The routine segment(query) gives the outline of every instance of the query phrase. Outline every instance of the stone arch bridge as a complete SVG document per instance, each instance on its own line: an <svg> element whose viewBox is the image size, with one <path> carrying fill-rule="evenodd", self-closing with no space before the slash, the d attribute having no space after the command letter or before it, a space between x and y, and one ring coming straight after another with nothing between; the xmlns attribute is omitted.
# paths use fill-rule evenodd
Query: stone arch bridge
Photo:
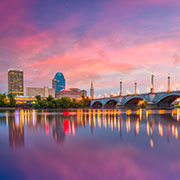
<svg viewBox="0 0 180 180"><path fill-rule="evenodd" d="M93 99L91 102L91 107L94 108L114 108L117 106L121 108L125 108L138 107L139 102L143 100L147 101L147 107L154 108L172 108L173 106L173 104L172 104L176 99L180 98L180 91L174 91L170 92L163 92L151 93L132 95L120 96L103 98L97 99Z"/></svg>

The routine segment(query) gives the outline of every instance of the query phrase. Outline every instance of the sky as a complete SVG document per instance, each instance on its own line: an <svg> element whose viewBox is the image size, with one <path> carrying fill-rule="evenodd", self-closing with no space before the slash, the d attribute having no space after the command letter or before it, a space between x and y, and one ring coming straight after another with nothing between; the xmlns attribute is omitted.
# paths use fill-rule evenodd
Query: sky
<svg viewBox="0 0 180 180"><path fill-rule="evenodd" d="M154 72L155 76L155 91L163 91L167 90L167 77L169 72L171 75L171 89L175 90L180 88L179 72L180 68L180 1L176 0L1 0L0 7L0 92L7 92L7 73L9 68L19 68L24 70L24 75L25 87L35 87L52 86L52 80L56 72L62 72L66 80L66 88L77 87L83 89L89 90L91 81L93 82L96 96L100 94L118 93L119 89L119 82L121 78L123 82L123 94L134 93L134 83L137 79L138 90L141 94L149 91L150 85L151 73Z"/></svg>

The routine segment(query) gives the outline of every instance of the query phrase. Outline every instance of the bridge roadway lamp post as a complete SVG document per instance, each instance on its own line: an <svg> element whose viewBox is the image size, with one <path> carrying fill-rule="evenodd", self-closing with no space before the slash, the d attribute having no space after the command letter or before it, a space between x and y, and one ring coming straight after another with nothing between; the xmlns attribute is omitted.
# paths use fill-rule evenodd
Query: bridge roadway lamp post
<svg viewBox="0 0 180 180"><path fill-rule="evenodd" d="M122 95L122 80L120 80L120 98Z"/></svg>
<svg viewBox="0 0 180 180"><path fill-rule="evenodd" d="M151 80L151 93L154 93L154 73L152 73Z"/></svg>
<svg viewBox="0 0 180 180"><path fill-rule="evenodd" d="M168 92L170 92L170 74L168 74Z"/></svg>
<svg viewBox="0 0 180 180"><path fill-rule="evenodd" d="M137 82L135 80L135 93L134 93L136 96L137 92Z"/></svg>

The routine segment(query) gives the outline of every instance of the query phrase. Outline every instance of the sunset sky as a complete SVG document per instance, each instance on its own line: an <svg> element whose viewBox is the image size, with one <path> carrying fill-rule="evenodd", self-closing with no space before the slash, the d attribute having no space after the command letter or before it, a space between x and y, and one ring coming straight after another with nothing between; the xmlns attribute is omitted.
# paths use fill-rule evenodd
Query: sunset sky
<svg viewBox="0 0 180 180"><path fill-rule="evenodd" d="M123 91L125 95L127 91L134 93L134 81L137 80L139 91L143 93L150 87L150 81L152 70L155 75L155 91L162 89L167 90L167 74L171 73L171 88L180 89L180 1L178 0L0 0L0 92L7 92L7 74L8 68L19 68L24 69L25 87L32 87L51 86L51 82L53 77L58 71L63 73L66 79L67 84L67 88L76 87L89 90L91 81L94 83L96 97L100 93L107 93L119 91L119 80L123 79Z"/></svg>

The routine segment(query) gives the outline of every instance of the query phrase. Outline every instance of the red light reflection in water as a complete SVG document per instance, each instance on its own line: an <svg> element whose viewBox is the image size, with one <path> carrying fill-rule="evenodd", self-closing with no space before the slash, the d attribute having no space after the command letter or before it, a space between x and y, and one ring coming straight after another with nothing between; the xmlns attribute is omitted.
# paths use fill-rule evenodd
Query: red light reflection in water
<svg viewBox="0 0 180 180"><path fill-rule="evenodd" d="M71 131L70 126L69 120L64 120L64 130L65 134L70 134Z"/></svg>
<svg viewBox="0 0 180 180"><path fill-rule="evenodd" d="M45 125L45 129L46 135L49 135L49 124L47 122Z"/></svg>
<svg viewBox="0 0 180 180"><path fill-rule="evenodd" d="M64 117L65 116L68 116L69 114L69 112L63 112Z"/></svg>

